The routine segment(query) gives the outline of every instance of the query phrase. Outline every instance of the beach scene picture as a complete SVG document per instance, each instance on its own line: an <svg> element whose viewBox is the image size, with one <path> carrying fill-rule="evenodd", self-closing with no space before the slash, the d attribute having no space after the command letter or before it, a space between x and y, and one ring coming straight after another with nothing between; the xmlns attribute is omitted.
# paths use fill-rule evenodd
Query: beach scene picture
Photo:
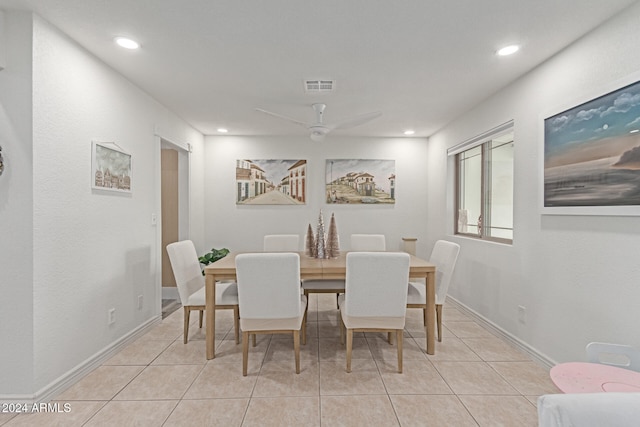
<svg viewBox="0 0 640 427"><path fill-rule="evenodd" d="M545 119L544 128L544 207L596 206L621 206L640 205L640 81L553 116Z"/></svg>
<svg viewBox="0 0 640 427"><path fill-rule="evenodd" d="M326 163L326 171L325 180L326 202L332 204L395 204L396 181L394 160L356 159L328 159Z"/></svg>
<svg viewBox="0 0 640 427"><path fill-rule="evenodd" d="M304 205L306 201L307 160L253 159L238 159L236 163L236 204L247 205Z"/></svg>

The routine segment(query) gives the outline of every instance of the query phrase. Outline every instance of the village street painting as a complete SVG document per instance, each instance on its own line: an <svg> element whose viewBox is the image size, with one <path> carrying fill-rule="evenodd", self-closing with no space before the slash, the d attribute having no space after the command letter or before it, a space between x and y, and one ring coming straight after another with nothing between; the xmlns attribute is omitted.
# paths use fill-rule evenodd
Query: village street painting
<svg viewBox="0 0 640 427"><path fill-rule="evenodd" d="M93 141L92 144L92 188L94 189L124 192L128 193L131 192L131 155L113 147L118 145L109 142L101 143Z"/></svg>
<svg viewBox="0 0 640 427"><path fill-rule="evenodd" d="M328 159L326 163L326 202L332 204L395 204L395 160L357 159Z"/></svg>
<svg viewBox="0 0 640 427"><path fill-rule="evenodd" d="M640 205L640 81L548 118L545 119L544 164L544 207L601 206L619 206Z"/></svg>
<svg viewBox="0 0 640 427"><path fill-rule="evenodd" d="M306 201L306 160L251 160L243 159L236 161L236 204L247 205L304 205Z"/></svg>

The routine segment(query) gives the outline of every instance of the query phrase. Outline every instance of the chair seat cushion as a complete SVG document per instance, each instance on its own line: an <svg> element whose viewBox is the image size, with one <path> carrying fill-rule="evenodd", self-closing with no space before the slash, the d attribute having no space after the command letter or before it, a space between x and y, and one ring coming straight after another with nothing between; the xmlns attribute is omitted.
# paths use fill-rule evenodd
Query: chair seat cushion
<svg viewBox="0 0 640 427"><path fill-rule="evenodd" d="M322 290L329 290L344 291L345 287L345 280L302 280L302 288L307 291Z"/></svg>
<svg viewBox="0 0 640 427"><path fill-rule="evenodd" d="M298 317L288 318L279 318L259 319L255 319L243 317L240 318L240 326L243 331L258 331L281 330L300 330L305 311L307 304L307 300L306 296L302 295L300 297L300 311Z"/></svg>
<svg viewBox="0 0 640 427"><path fill-rule="evenodd" d="M409 281L408 288L407 304L426 304L426 286L424 283L410 282Z"/></svg>
<svg viewBox="0 0 640 427"><path fill-rule="evenodd" d="M233 282L216 282L216 305L238 305L238 296L237 283ZM206 288L205 286L188 297L187 303L182 305L197 306L206 305L205 296Z"/></svg>
<svg viewBox="0 0 640 427"><path fill-rule="evenodd" d="M342 320L347 329L403 329L405 325L405 316L397 317L363 317L347 316L344 311L345 294L341 294L338 299L338 304L340 308Z"/></svg>

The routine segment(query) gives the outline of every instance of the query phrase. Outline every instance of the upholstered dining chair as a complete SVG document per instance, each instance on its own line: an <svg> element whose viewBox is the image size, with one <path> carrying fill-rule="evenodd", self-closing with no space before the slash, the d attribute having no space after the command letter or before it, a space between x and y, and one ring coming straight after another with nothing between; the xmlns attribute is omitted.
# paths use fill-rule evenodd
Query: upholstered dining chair
<svg viewBox="0 0 640 427"><path fill-rule="evenodd" d="M293 335L296 373L300 373L300 334L302 330L304 344L306 323L304 319L307 303L307 297L300 294L300 259L298 253L255 253L241 254L236 257L236 273L238 284L238 292L240 315L240 324L243 334L243 376L247 376L248 356L248 338L250 334L268 334L285 333Z"/></svg>
<svg viewBox="0 0 640 427"><path fill-rule="evenodd" d="M191 310L199 310L199 327L202 328L203 318L206 303L205 298L205 282L193 241L185 240L169 244L166 248L174 275L179 294L184 310L184 343L188 343L188 335L190 314ZM236 344L239 344L239 327L238 290L236 282L216 282L216 309L233 309ZM208 315L215 315L213 312Z"/></svg>
<svg viewBox="0 0 640 427"><path fill-rule="evenodd" d="M436 313L437 333L438 341L442 342L442 315L443 307L454 270L460 249L459 245L450 241L438 240L432 251L429 261L436 265ZM426 326L426 284L419 282L410 282L408 288L407 308L421 308L423 311L423 322Z"/></svg>
<svg viewBox="0 0 640 427"><path fill-rule="evenodd" d="M279 234L277 235L265 235L263 239L263 250L266 252L299 252L299 235L293 234Z"/></svg>
<svg viewBox="0 0 640 427"><path fill-rule="evenodd" d="M385 236L380 234L352 234L350 238L350 251L385 251ZM336 293L336 299L339 294L344 292L345 284L345 280L323 279L303 280L302 287L305 295L312 293Z"/></svg>
<svg viewBox="0 0 640 427"><path fill-rule="evenodd" d="M640 372L640 350L634 347L628 345L597 342L590 342L585 349L588 362L604 364Z"/></svg>
<svg viewBox="0 0 640 427"><path fill-rule="evenodd" d="M346 274L345 293L339 297L340 315L341 322L346 330L346 371L351 373L351 367L353 332L387 332L391 335L395 331L397 344L398 372L402 374L402 356L403 332L405 321L410 260L410 254L398 252L349 252L346 259ZM344 343L344 330L341 325L341 342Z"/></svg>

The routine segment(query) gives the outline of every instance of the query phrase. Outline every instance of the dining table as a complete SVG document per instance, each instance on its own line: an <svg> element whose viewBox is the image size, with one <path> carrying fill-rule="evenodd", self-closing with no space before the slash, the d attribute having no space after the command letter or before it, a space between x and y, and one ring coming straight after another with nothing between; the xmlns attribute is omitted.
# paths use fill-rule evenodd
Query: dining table
<svg viewBox="0 0 640 427"><path fill-rule="evenodd" d="M236 256L242 252L230 252L227 256L206 266L204 270L205 280L206 319L206 359L215 359L215 291L216 281L236 280ZM436 268L435 264L410 254L409 279L424 279L426 284L426 323L425 327L426 341L426 352L431 355L435 354L435 329L436 319L435 296ZM315 258L309 256L300 251L300 280L311 279L345 279L347 267L346 262L346 252L341 253L338 257L329 259Z"/></svg>

